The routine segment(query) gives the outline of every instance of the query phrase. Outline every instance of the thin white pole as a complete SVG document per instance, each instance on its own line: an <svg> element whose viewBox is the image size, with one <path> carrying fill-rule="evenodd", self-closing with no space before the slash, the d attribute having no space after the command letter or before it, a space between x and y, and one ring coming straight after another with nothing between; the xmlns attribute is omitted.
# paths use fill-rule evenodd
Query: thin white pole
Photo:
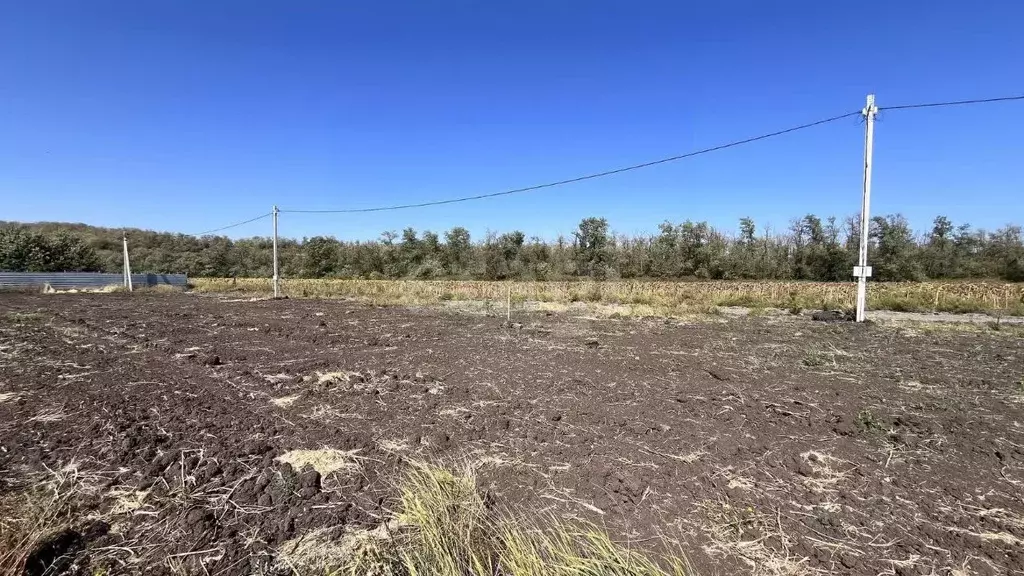
<svg viewBox="0 0 1024 576"><path fill-rule="evenodd" d="M272 214L273 212L273 293L275 299L279 297L279 274L278 251L278 217L279 211L278 207L274 204Z"/></svg>
<svg viewBox="0 0 1024 576"><path fill-rule="evenodd" d="M860 230L860 240L858 266L854 268L854 276L857 280L856 322L863 322L866 318L867 278L871 276L872 271L867 262L868 258L868 250L870 219L870 199L873 147L873 136L874 120L879 108L875 104L875 94L868 94L866 101L866 105L862 112L866 121L862 204Z"/></svg>
<svg viewBox="0 0 1024 576"><path fill-rule="evenodd" d="M129 257L127 235L123 232L123 249L124 271L124 287L130 292L134 291L133 290Z"/></svg>

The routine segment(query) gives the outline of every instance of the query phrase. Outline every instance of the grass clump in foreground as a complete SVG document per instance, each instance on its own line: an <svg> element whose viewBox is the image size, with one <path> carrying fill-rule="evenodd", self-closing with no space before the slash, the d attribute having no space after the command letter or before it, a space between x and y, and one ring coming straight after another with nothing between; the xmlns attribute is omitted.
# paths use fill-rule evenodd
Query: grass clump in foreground
<svg viewBox="0 0 1024 576"><path fill-rule="evenodd" d="M279 562L297 576L348 576L365 575L388 576L682 576L689 573L685 560L681 557L661 557L630 550L611 540L607 533L594 525L582 523L569 524L552 519L545 523L498 513L481 497L471 472L457 473L445 468L416 462L401 483L399 504L389 521L373 530L347 532L339 538L330 538L326 531L318 531L287 543L279 550Z"/></svg>
<svg viewBox="0 0 1024 576"><path fill-rule="evenodd" d="M77 515L76 502L79 497L94 493L97 484L96 478L82 473L73 461L46 474L34 479L27 489L6 494L0 497L0 576L22 576L26 574L59 574L70 565L80 543L78 535L71 528Z"/></svg>

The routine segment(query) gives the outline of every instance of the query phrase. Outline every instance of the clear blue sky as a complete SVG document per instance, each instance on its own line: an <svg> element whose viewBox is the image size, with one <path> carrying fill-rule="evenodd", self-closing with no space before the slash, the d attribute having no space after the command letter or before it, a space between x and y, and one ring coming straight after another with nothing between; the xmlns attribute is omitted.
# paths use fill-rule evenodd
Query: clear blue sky
<svg viewBox="0 0 1024 576"><path fill-rule="evenodd" d="M195 233L267 212L274 203L286 208L350 208L448 198L524 186L682 153L859 109L867 92L877 92L880 106L1024 93L1024 3L1014 0L969 3L940 0L867 4L835 1L514 1L116 1L5 1L0 13L0 220L71 221ZM606 216L618 232L651 231L661 220L705 219L730 231L745 214L779 229L803 213L846 215L859 211L863 130L857 117L731 150L589 182L473 203L364 215L282 215L281 234L372 238L388 228L444 229L465 224L477 238L486 230L518 229L546 237L571 230L582 216ZM873 213L903 212L922 230L936 213L989 228L1024 220L1024 101L966 107L882 113L877 129ZM269 220L230 230L232 236L269 234Z"/></svg>

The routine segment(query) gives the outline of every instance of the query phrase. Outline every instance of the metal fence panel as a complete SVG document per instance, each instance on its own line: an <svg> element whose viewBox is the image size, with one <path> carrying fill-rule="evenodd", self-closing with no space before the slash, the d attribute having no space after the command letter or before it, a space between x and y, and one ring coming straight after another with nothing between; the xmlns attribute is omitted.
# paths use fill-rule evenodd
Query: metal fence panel
<svg viewBox="0 0 1024 576"><path fill-rule="evenodd" d="M48 284L55 289L69 289L100 288L113 285L120 286L123 282L123 275L114 273L66 272L61 273L0 272L0 287L41 287ZM188 282L186 274L160 274L144 273L142 274L132 274L132 282L135 287L150 287L162 285L166 285L184 288Z"/></svg>

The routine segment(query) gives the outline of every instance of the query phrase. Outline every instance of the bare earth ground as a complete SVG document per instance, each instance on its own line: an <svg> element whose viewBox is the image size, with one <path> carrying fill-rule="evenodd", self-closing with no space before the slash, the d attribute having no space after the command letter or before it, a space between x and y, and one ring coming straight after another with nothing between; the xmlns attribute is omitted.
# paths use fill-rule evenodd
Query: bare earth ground
<svg viewBox="0 0 1024 576"><path fill-rule="evenodd" d="M504 318L434 309L377 308L340 301L235 301L185 294L0 294L0 496L16 496L36 481L63 472L80 478L74 532L63 536L84 574L106 565L112 573L268 574L283 570L274 553L284 543L318 528L373 528L395 497L393 483L409 459L468 462L495 506L597 522L632 547L685 552L699 574L1024 574L1024 341L1018 333L828 324L783 317L712 318L689 321L581 318L540 312L520 315L521 325L504 326ZM319 473L286 464L300 450L324 450Z"/></svg>

